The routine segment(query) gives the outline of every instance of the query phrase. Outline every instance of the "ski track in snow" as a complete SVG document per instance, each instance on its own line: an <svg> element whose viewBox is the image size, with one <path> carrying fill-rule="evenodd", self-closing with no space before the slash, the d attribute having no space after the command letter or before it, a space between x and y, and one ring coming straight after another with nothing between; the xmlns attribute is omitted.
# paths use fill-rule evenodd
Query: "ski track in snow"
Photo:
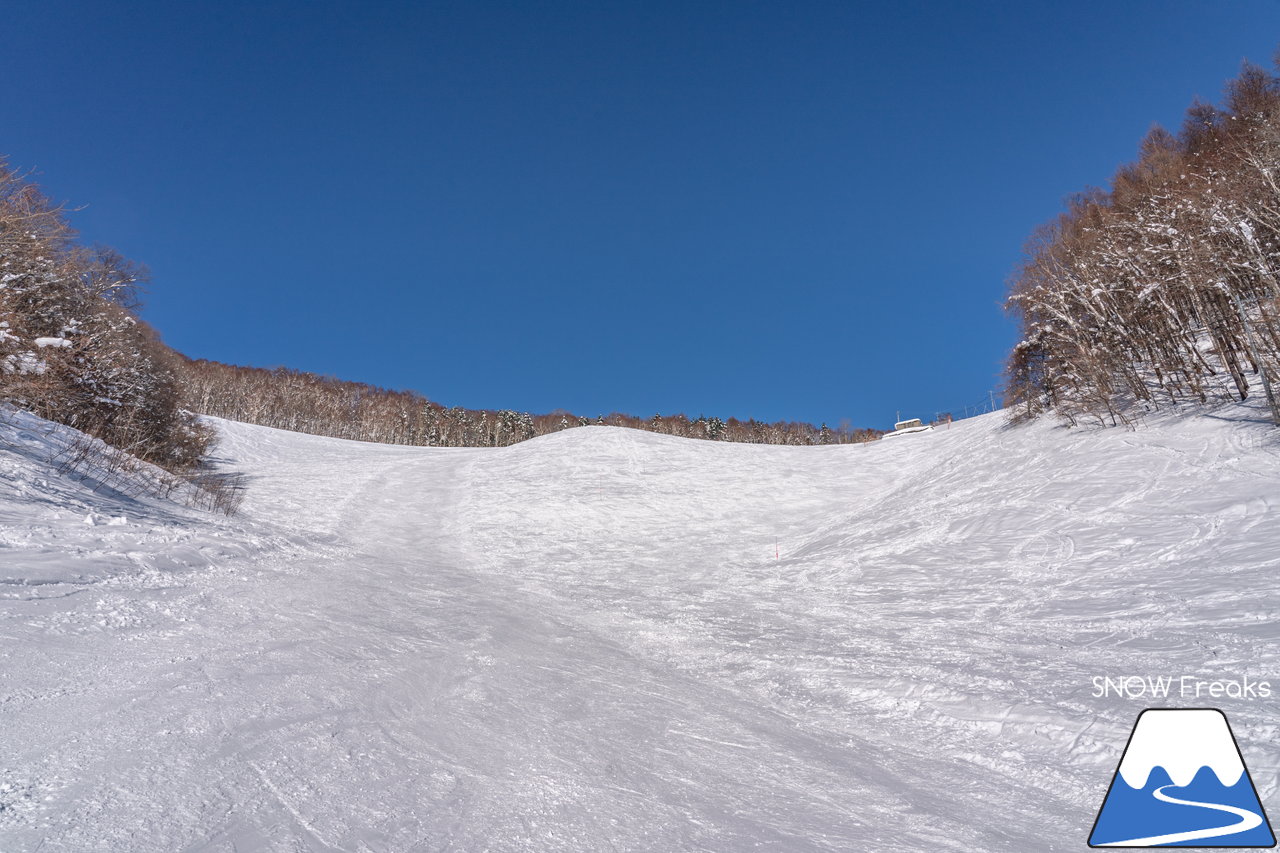
<svg viewBox="0 0 1280 853"><path fill-rule="evenodd" d="M581 427L503 449L406 448L341 441L219 421L225 466L253 477L243 513L231 520L91 491L54 473L45 461L58 429L22 415L0 423L0 851L61 851L1044 851L1081 849L1137 712L1155 701L1092 698L1093 675L1180 674L1277 680L1280 546L1280 440L1255 407L1233 405L1196 418L1153 417L1138 431L1003 426L1000 413L876 445L804 448L714 444L607 427ZM1238 732L1263 803L1275 794L1280 754L1270 701L1218 700Z"/></svg>
<svg viewBox="0 0 1280 853"><path fill-rule="evenodd" d="M1180 799L1164 793L1167 788L1179 787L1171 784L1155 789L1152 793L1155 799L1172 804L1202 808L1234 815L1238 819L1235 823L1224 826L1159 835L1107 843L1106 847L1147 847L1176 844L1193 840L1230 839L1225 837L1253 829L1261 825L1263 821L1261 816L1252 811L1234 806Z"/></svg>

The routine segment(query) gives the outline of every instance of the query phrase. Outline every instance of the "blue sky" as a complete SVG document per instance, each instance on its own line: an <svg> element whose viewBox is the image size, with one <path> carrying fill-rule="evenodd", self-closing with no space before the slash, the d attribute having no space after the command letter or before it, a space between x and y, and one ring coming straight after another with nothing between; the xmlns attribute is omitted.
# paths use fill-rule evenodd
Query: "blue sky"
<svg viewBox="0 0 1280 853"><path fill-rule="evenodd" d="M7 8L5 48L0 54L0 150L58 199L84 206L73 218L87 239L110 244L154 271L144 316L185 354L256 366L280 365L413 390L450 406L649 415L656 411L880 426L977 401L993 388L1016 331L1000 310L1006 279L1030 230L1057 213L1064 195L1107 180L1154 121L1176 127L1194 95L1215 100L1244 57L1266 65L1280 40L1280 2L962 2L72 3L47 0Z"/></svg>

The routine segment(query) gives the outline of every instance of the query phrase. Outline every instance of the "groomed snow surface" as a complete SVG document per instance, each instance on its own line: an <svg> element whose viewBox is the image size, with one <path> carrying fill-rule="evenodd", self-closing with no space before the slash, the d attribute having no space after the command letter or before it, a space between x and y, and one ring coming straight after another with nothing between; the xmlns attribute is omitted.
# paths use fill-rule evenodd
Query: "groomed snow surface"
<svg viewBox="0 0 1280 853"><path fill-rule="evenodd" d="M1081 851L1138 712L1148 705L1214 705L1227 712L1265 807L1277 808L1278 698L1171 701L1093 697L1095 675L1269 679L1280 694L1280 434L1256 407L1234 406L1192 416L1151 418L1136 431L1004 426L1001 413L874 445L803 448L715 444L607 427L580 427L503 449L430 449L361 444L218 421L224 465L253 477L243 513L230 520L95 491L58 475L46 461L58 429L23 415L0 427L0 851L92 851Z"/></svg>

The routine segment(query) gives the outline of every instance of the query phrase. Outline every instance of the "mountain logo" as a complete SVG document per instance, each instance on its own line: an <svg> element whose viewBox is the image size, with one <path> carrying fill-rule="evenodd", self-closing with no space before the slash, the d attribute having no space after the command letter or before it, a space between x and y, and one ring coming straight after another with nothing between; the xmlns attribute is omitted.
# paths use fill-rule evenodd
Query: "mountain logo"
<svg viewBox="0 0 1280 853"><path fill-rule="evenodd" d="M1277 842L1225 715L1217 709L1179 709L1153 708L1139 714L1088 841L1090 848L1134 847L1271 848Z"/></svg>

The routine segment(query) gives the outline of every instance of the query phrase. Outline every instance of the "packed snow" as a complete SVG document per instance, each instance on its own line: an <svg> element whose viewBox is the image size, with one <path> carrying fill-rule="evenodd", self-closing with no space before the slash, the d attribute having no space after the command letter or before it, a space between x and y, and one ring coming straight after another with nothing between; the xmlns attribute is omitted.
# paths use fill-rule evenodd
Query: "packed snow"
<svg viewBox="0 0 1280 853"><path fill-rule="evenodd" d="M1047 421L1010 429L999 412L889 443L803 448L722 444L609 427L580 427L501 449L412 448L348 442L220 421L220 465L251 476L244 510L231 520L103 490L60 476L48 461L63 429L11 412L0 426L0 849L9 853L111 851L1081 851L1138 713L1149 705L1217 706L1227 713L1263 803L1279 813L1280 587L1280 434L1255 406L1240 404L1193 416L1154 415L1136 429L1065 429ZM1097 694L1096 677L1181 676L1272 681L1275 696L1203 699Z"/></svg>

